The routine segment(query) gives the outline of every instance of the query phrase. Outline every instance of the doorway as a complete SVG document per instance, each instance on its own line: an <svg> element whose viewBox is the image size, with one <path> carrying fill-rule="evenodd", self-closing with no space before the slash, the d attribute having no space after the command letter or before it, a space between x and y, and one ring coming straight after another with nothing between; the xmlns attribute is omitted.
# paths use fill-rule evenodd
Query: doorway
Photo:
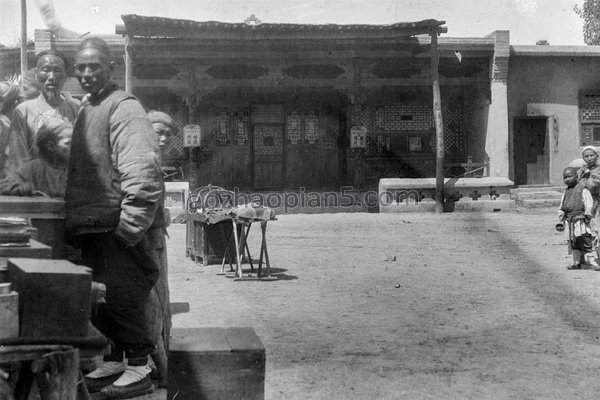
<svg viewBox="0 0 600 400"><path fill-rule="evenodd" d="M283 165L284 158L283 145L284 124L255 124L253 128L253 141L252 145L253 159L253 190L281 190L283 186L283 178L284 174Z"/></svg>
<svg viewBox="0 0 600 400"><path fill-rule="evenodd" d="M514 181L515 185L540 185L549 184L548 124L548 117L515 117L514 122L513 153Z"/></svg>

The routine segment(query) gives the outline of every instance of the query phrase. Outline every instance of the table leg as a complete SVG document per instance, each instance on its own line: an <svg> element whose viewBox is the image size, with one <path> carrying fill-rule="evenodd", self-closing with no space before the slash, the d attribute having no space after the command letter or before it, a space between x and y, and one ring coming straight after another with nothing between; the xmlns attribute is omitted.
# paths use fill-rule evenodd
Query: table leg
<svg viewBox="0 0 600 400"><path fill-rule="evenodd" d="M252 225L251 221L248 225L245 236L244 245L244 249L246 252L248 259L249 265L250 263L250 268L252 272L254 271L254 267L252 261L252 259L250 253L249 247L247 242L247 238L249 234L250 229ZM241 252L244 253L244 251Z"/></svg>
<svg viewBox="0 0 600 400"><path fill-rule="evenodd" d="M232 220L233 227L233 231L235 243L236 263L236 269L235 276L240 277L242 277L242 270L239 250L240 250L239 246L239 242L237 232L237 225L235 220ZM245 230L241 229L241 235L243 235Z"/></svg>
<svg viewBox="0 0 600 400"><path fill-rule="evenodd" d="M265 261L267 273L267 275L270 275L270 263L268 253L266 237L267 223L267 221L263 221L262 223L261 221L262 240L261 247L261 254L264 249L264 251ZM261 259L262 261L262 256ZM260 267L259 270L260 272Z"/></svg>
<svg viewBox="0 0 600 400"><path fill-rule="evenodd" d="M234 271L233 267L232 266L229 250L231 244L233 233L233 232L227 237L224 230L223 225L219 225L220 230L222 239L225 241L226 239L226 243L223 243L225 247L224 248L224 252L221 267L221 274L224 274L224 269L225 261L226 257L230 268L230 272Z"/></svg>

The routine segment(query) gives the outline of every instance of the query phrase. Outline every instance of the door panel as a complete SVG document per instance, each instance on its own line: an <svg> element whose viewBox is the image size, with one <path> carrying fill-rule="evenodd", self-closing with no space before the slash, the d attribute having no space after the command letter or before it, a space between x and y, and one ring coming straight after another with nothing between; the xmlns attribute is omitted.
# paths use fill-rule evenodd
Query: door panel
<svg viewBox="0 0 600 400"><path fill-rule="evenodd" d="M514 178L515 184L520 185L549 184L549 160L547 148L547 135L548 119L545 117L514 118L514 144L513 148L514 170Z"/></svg>
<svg viewBox="0 0 600 400"><path fill-rule="evenodd" d="M254 164L253 185L255 190L270 189L282 189L283 185L283 125L262 125L258 124L254 126L253 147Z"/></svg>

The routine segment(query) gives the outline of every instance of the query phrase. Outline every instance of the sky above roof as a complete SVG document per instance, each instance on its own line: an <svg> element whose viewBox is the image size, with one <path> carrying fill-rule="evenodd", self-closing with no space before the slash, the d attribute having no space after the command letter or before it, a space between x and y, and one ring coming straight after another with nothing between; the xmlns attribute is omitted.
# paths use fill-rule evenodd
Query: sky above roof
<svg viewBox="0 0 600 400"><path fill-rule="evenodd" d="M482 37L496 30L510 30L510 44L523 45L534 44L539 40L546 40L553 45L583 45L582 21L573 9L575 5L581 6L584 0L326 0L134 0L27 0L29 39L33 38L34 29L46 28L38 6L53 1L57 18L65 28L79 33L114 34L116 24L122 24L121 14L134 14L201 21L242 22L253 13L261 22L276 23L323 24L386 24L415 21L432 18L446 21L449 37ZM20 36L20 0L0 0L0 43L10 46L18 45Z"/></svg>

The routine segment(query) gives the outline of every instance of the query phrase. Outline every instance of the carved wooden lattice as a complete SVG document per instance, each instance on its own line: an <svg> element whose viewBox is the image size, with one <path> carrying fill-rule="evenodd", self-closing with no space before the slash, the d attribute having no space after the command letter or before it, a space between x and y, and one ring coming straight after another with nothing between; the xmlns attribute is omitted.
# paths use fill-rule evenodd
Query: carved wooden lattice
<svg viewBox="0 0 600 400"><path fill-rule="evenodd" d="M165 150L166 158L183 158L183 136L182 131L184 123L183 122L183 113L181 109L178 109L177 112L170 114L173 119L178 130L177 134L172 136L171 142L170 142Z"/></svg>
<svg viewBox="0 0 600 400"><path fill-rule="evenodd" d="M450 156L454 156L459 158L466 157L466 145L462 127L462 107L457 107L452 109L448 107L443 107L444 138L445 154Z"/></svg>
<svg viewBox="0 0 600 400"><path fill-rule="evenodd" d="M306 113L305 118L305 142L311 144L315 144L319 140L320 134L319 112L312 110Z"/></svg>
<svg viewBox="0 0 600 400"><path fill-rule="evenodd" d="M237 144L242 145L246 144L249 139L248 128L249 130L249 112L236 112L233 123L234 139Z"/></svg>
<svg viewBox="0 0 600 400"><path fill-rule="evenodd" d="M287 134L288 142L294 145L300 144L302 137L302 130L300 114L295 111L293 111L288 114L287 123Z"/></svg>
<svg viewBox="0 0 600 400"><path fill-rule="evenodd" d="M231 138L230 131L230 126L229 113L225 111L221 111L216 114L216 128L215 137L217 145L226 145L230 143L230 136Z"/></svg>
<svg viewBox="0 0 600 400"><path fill-rule="evenodd" d="M283 152L283 147L281 131L281 127L275 126L255 126L254 131L254 151L255 155L281 155Z"/></svg>

